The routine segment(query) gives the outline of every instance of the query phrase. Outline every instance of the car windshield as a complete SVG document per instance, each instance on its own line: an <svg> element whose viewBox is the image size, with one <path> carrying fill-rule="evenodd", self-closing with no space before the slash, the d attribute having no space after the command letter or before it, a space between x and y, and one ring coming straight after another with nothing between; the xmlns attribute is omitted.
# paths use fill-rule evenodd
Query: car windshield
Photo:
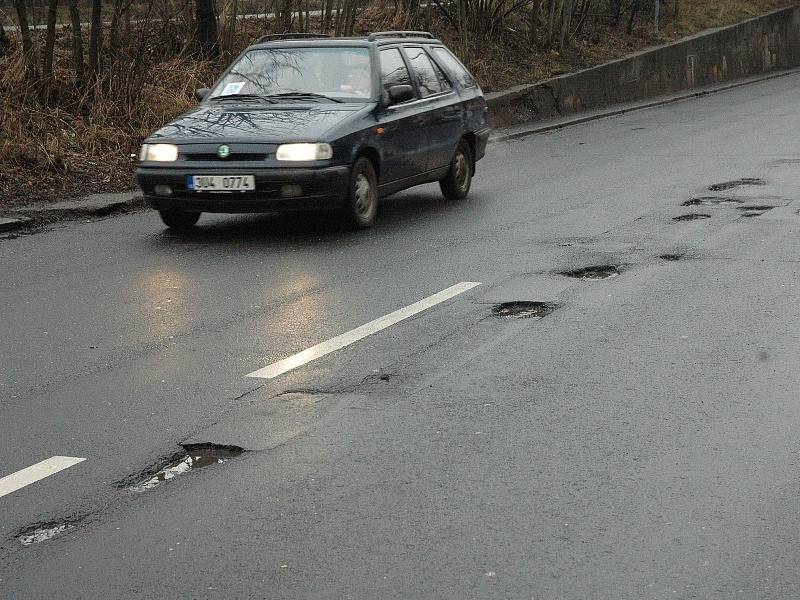
<svg viewBox="0 0 800 600"><path fill-rule="evenodd" d="M371 60L368 48L345 47L341 48L319 47L271 48L251 50L241 57L215 87L210 98L245 96L268 97L282 95L282 100L339 101L364 101L372 96Z"/></svg>

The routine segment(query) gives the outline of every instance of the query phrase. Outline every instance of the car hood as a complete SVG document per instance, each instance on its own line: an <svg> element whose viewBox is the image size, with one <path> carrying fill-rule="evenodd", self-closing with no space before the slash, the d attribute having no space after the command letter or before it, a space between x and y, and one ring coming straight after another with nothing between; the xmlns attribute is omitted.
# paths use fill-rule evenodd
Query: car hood
<svg viewBox="0 0 800 600"><path fill-rule="evenodd" d="M282 106L225 106L201 105L160 129L149 137L148 141L179 143L200 142L217 139L234 142L253 142L280 143L288 141L321 141L326 133L335 127L355 118L357 114L370 109L371 104L353 104L331 105L327 104L323 106L294 105Z"/></svg>

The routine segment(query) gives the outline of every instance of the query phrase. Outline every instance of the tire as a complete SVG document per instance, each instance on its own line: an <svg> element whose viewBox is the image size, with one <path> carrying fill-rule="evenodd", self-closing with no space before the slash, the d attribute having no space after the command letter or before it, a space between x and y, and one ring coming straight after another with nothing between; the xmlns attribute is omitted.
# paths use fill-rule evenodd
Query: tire
<svg viewBox="0 0 800 600"><path fill-rule="evenodd" d="M356 228L363 229L371 227L374 223L377 215L378 195L377 177L371 161L364 157L359 157L352 168L348 193L343 212L348 224Z"/></svg>
<svg viewBox="0 0 800 600"><path fill-rule="evenodd" d="M454 154L449 170L445 177L439 181L442 194L449 200L459 200L465 198L469 192L474 171L471 148L468 142L463 138L459 143Z"/></svg>
<svg viewBox="0 0 800 600"><path fill-rule="evenodd" d="M181 230L187 230L192 228L198 221L201 215L199 212L188 212L177 210L160 210L159 213L164 224L171 228Z"/></svg>

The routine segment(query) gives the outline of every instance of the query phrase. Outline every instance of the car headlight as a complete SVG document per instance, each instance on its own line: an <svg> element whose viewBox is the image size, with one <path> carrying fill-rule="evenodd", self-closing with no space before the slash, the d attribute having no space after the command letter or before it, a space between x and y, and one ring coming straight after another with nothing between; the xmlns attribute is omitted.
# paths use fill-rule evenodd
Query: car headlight
<svg viewBox="0 0 800 600"><path fill-rule="evenodd" d="M333 153L330 144L324 143L296 143L292 144L285 144L278 147L275 158L279 161L302 161L325 160L332 158Z"/></svg>
<svg viewBox="0 0 800 600"><path fill-rule="evenodd" d="M179 151L178 147L176 145L168 144L144 144L141 149L140 156L140 161L169 162L173 162L178 159Z"/></svg>

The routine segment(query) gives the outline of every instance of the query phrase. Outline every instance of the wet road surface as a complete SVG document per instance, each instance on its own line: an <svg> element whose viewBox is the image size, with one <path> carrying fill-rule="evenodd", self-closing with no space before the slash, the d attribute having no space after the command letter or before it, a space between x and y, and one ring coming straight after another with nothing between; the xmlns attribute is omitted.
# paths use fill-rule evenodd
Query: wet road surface
<svg viewBox="0 0 800 600"><path fill-rule="evenodd" d="M430 185L385 200L375 229L354 233L331 227L325 215L208 216L191 235L166 232L153 212L62 224L34 235L0 239L3 280L0 315L0 597L387 598L785 598L800 595L800 476L800 278L800 89L794 76L490 147L467 201L448 203ZM351 342L269 378L247 376L332 339Z"/></svg>

